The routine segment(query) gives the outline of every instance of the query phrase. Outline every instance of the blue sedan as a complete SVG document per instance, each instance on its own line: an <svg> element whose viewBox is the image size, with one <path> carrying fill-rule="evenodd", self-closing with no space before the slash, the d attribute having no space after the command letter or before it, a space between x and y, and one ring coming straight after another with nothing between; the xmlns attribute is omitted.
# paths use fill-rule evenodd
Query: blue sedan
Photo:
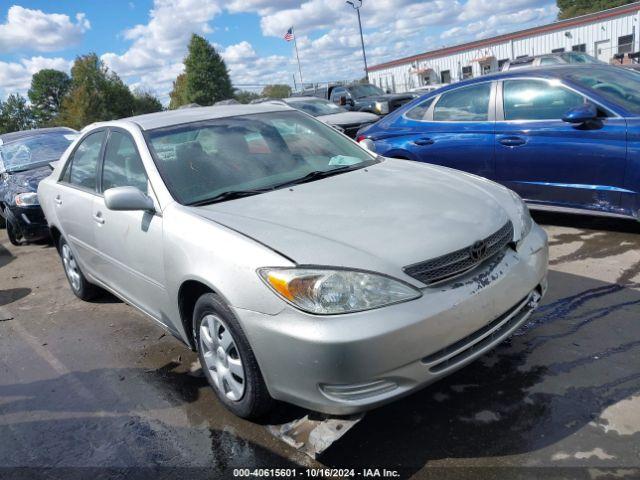
<svg viewBox="0 0 640 480"><path fill-rule="evenodd" d="M392 113L377 123L359 132L357 140L380 155L437 164L462 170L494 180L516 191L534 208L574 212L588 212L640 219L640 73L606 65L578 65L519 70L485 76L447 86L421 97Z"/></svg>

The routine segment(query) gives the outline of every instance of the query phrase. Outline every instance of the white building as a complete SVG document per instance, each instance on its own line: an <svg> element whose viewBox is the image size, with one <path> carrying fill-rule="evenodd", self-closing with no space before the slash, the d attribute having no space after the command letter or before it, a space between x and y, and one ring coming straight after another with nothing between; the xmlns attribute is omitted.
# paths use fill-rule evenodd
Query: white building
<svg viewBox="0 0 640 480"><path fill-rule="evenodd" d="M369 67L369 80L384 89L400 92L428 84L448 83L489 73L499 71L505 61L528 56L567 51L585 52L605 62L632 62L628 54L640 51L640 36L638 30L640 23L640 1L616 8L490 38L435 50Z"/></svg>

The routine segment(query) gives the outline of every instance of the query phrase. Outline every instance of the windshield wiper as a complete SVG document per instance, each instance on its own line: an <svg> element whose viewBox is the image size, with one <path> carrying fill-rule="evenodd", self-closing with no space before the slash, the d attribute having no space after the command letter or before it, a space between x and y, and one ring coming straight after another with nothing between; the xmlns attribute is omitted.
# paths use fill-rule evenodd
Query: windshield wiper
<svg viewBox="0 0 640 480"><path fill-rule="evenodd" d="M267 189L241 190L237 190L225 191L220 194L210 198L198 201L193 202L188 204L190 206L202 206L224 201L255 195L267 192L272 190L272 187Z"/></svg>
<svg viewBox="0 0 640 480"><path fill-rule="evenodd" d="M355 165L346 165L336 168L330 170L322 171L313 171L297 179L292 180L278 185L273 188L280 188L295 185L301 184L328 177L349 171L358 169L363 167L367 165L367 162L363 162Z"/></svg>

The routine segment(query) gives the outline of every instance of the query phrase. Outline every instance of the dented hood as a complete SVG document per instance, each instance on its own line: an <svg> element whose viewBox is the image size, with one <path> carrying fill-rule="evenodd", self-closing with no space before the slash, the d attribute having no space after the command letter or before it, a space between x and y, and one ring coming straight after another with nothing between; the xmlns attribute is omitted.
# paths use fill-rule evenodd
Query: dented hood
<svg viewBox="0 0 640 480"><path fill-rule="evenodd" d="M509 217L501 203L510 201L506 189L488 181L449 169L401 160L384 159L381 163L362 169L272 192L201 207L189 207L193 212L244 234L272 248L299 264L328 265L380 271L401 276L403 266L426 260L473 244L476 240L487 237L505 224Z"/></svg>

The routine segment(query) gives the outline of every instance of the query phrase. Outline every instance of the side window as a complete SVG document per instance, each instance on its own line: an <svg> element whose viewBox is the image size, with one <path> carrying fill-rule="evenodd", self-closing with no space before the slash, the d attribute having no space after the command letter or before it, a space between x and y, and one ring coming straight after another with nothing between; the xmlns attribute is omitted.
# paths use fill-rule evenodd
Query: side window
<svg viewBox="0 0 640 480"><path fill-rule="evenodd" d="M560 86L550 84L544 81L534 80L508 80L503 83L503 103L505 120L559 120L570 109L585 103L584 96Z"/></svg>
<svg viewBox="0 0 640 480"><path fill-rule="evenodd" d="M143 164L133 140L128 134L117 131L112 131L106 146L105 153L102 176L102 191L115 187L128 186L132 186L137 188L146 193L148 190L148 185L147 176Z"/></svg>
<svg viewBox="0 0 640 480"><path fill-rule="evenodd" d="M344 92L344 88L335 87L332 91L330 100L334 102L338 101L340 97Z"/></svg>
<svg viewBox="0 0 640 480"><path fill-rule="evenodd" d="M434 121L487 121L491 87L491 83L484 83L450 91L442 94L434 109Z"/></svg>
<svg viewBox="0 0 640 480"><path fill-rule="evenodd" d="M433 97L426 100L409 110L405 115L408 118L418 120L426 120L426 116L430 106L433 103L434 97Z"/></svg>
<svg viewBox="0 0 640 480"><path fill-rule="evenodd" d="M87 189L96 190L97 168L101 149L105 134L105 131L100 131L89 135L80 143L72 155L62 180L74 185Z"/></svg>

